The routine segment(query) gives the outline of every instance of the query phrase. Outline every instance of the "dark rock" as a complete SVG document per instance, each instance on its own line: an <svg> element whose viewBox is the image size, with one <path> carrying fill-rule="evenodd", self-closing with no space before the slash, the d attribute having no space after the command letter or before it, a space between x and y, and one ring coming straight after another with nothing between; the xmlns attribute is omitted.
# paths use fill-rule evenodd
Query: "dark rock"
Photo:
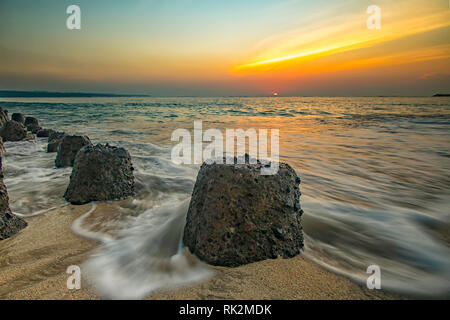
<svg viewBox="0 0 450 320"><path fill-rule="evenodd" d="M15 121L8 121L6 122L5 122L0 130L0 135L3 139L5 141L17 141L24 140L27 136L27 132L25 127L21 124Z"/></svg>
<svg viewBox="0 0 450 320"><path fill-rule="evenodd" d="M54 130L50 129L41 129L36 133L37 137L49 137L51 133L55 132Z"/></svg>
<svg viewBox="0 0 450 320"><path fill-rule="evenodd" d="M57 152L59 146L62 140L66 135L64 132L60 132L54 131L55 132L50 132L48 140L47 153Z"/></svg>
<svg viewBox="0 0 450 320"><path fill-rule="evenodd" d="M99 201L123 199L128 197L134 194L134 181L133 168L130 155L126 149L112 146L99 144L95 146L85 146L77 154L71 176L69 185L64 195L65 199L73 204L83 204L92 201Z"/></svg>
<svg viewBox="0 0 450 320"><path fill-rule="evenodd" d="M66 134L65 132L53 131L49 133L48 142L55 141L53 140L58 140L63 138L67 135Z"/></svg>
<svg viewBox="0 0 450 320"><path fill-rule="evenodd" d="M36 127L31 127L31 130L30 130L32 134L36 134L43 129L39 126L34 126Z"/></svg>
<svg viewBox="0 0 450 320"><path fill-rule="evenodd" d="M10 237L18 232L27 226L27 224L24 220L17 216L12 213L9 206L9 198L7 193L7 189L3 181L2 158L0 156L0 241Z"/></svg>
<svg viewBox="0 0 450 320"><path fill-rule="evenodd" d="M0 126L1 126L8 121L9 121L9 116L8 118L7 110L3 110L0 106Z"/></svg>
<svg viewBox="0 0 450 320"><path fill-rule="evenodd" d="M39 122L37 118L29 116L28 115L25 119L25 123L24 121L25 126L32 125L39 125Z"/></svg>
<svg viewBox="0 0 450 320"><path fill-rule="evenodd" d="M75 157L78 151L83 147L88 145L92 145L90 139L86 136L72 136L66 135L62 140L58 148L56 157L55 162L56 167L66 167L73 166L74 164Z"/></svg>
<svg viewBox="0 0 450 320"><path fill-rule="evenodd" d="M13 113L11 117L11 120L14 121L18 122L24 125L25 123L25 116L21 113Z"/></svg>
<svg viewBox="0 0 450 320"><path fill-rule="evenodd" d="M288 164L280 163L278 172L273 175L261 175L260 171L264 165L260 163L252 164L203 164L198 174L187 215L183 241L190 251L209 264L232 267L280 256L287 258L298 255L303 247L303 236L301 222L301 217L299 179L296 173Z"/></svg>
<svg viewBox="0 0 450 320"><path fill-rule="evenodd" d="M0 157L4 155L6 153L6 149L5 149L2 137L0 137Z"/></svg>
<svg viewBox="0 0 450 320"><path fill-rule="evenodd" d="M40 130L39 122L37 118L33 117L27 117L25 118L25 122L24 124L28 131L34 132L32 131L35 130L35 131L39 128Z"/></svg>

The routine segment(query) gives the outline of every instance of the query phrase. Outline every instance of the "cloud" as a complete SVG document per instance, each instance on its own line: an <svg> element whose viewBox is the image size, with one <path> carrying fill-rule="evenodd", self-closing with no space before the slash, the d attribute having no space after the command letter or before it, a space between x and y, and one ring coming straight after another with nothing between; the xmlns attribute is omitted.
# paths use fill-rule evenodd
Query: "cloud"
<svg viewBox="0 0 450 320"><path fill-rule="evenodd" d="M450 74L441 73L429 72L424 74L423 74L418 77L419 80L431 80L444 81L448 81L450 78Z"/></svg>
<svg viewBox="0 0 450 320"><path fill-rule="evenodd" d="M301 65L305 65L317 59L343 53L353 54L352 52L364 49L376 48L387 43L391 43L391 47L386 49L381 55L401 55L402 51L408 51L412 49L402 50L402 45L395 45L395 40L400 42L404 39L442 29L445 33L440 41L446 43L446 34L450 25L450 15L448 10L437 10L435 6L430 6L432 10L417 11L417 8L398 7L394 10L388 10L383 6L382 30L368 30L365 25L365 16L359 13L344 14L328 20L319 19L317 23L270 37L259 44L260 52L248 62L234 66L232 70L238 73L255 73L291 69ZM375 50L371 54L368 50L364 60L368 61L373 58L378 63L382 60L375 56L381 53ZM438 59L448 55L448 50L441 55L433 55ZM391 59L385 62L392 63ZM345 56L341 55L345 61Z"/></svg>

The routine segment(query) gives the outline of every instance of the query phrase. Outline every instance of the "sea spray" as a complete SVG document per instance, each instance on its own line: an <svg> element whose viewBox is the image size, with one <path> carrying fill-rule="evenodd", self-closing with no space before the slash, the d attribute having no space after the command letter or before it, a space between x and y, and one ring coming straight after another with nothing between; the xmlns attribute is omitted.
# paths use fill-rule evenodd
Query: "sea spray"
<svg viewBox="0 0 450 320"><path fill-rule="evenodd" d="M150 209L139 215L130 226L120 232L117 239L105 242L103 246L83 264L82 269L88 281L100 296L111 299L141 299L158 289L167 289L208 279L212 274L212 270L180 246L189 199L181 201L171 201L161 206Z"/></svg>

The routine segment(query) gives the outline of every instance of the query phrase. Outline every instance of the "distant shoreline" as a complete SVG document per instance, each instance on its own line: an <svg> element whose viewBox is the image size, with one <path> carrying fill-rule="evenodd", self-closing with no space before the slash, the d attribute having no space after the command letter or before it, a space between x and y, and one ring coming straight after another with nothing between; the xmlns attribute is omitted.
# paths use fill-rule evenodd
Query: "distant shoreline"
<svg viewBox="0 0 450 320"><path fill-rule="evenodd" d="M438 94L433 95L433 97L450 97L450 94L444 94L436 93Z"/></svg>
<svg viewBox="0 0 450 320"><path fill-rule="evenodd" d="M95 93L73 92L60 92L38 91L26 91L0 90L0 98L28 98L26 97L34 98L50 98L55 97L59 98L82 97L151 97L151 95L142 95L122 94L100 93Z"/></svg>
<svg viewBox="0 0 450 320"><path fill-rule="evenodd" d="M353 98L418 98L441 97L450 97L450 94L437 93L430 96L407 96L387 95L365 96L325 96L303 95L297 95L299 96L291 95L279 96L275 97L272 95L260 95L252 96L254 95L220 96L191 96L187 95L161 96L157 96L142 94L123 94L101 93L71 92L34 91L4 90L0 90L0 98L93 98L100 97L98 98L133 97L144 97L167 98L207 98L216 97L231 98L254 98L269 97L274 99L283 98L292 98L296 97L309 98L339 98L337 97L346 98L350 97Z"/></svg>

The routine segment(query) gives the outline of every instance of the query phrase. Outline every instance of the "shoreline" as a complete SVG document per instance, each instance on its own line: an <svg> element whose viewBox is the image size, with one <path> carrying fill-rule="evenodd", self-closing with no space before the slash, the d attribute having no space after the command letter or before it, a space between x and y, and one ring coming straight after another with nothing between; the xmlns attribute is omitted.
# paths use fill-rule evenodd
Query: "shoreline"
<svg viewBox="0 0 450 320"><path fill-rule="evenodd" d="M65 270L71 265L81 265L100 244L96 241L86 239L75 234L72 230L72 223L91 209L91 203L81 206L67 205L30 218L25 218L29 226L14 236L0 242L0 299L36 299L79 300L102 299L82 279L81 290L67 290L66 283L69 276ZM281 299L286 300L309 299L400 299L404 297L378 290L369 290L342 276L335 274L299 255L293 258L266 260L232 268L210 266L215 273L209 280L180 287L155 291L146 298L158 300L175 299L183 300L190 299L241 299L252 300ZM101 205L95 210L102 210Z"/></svg>

